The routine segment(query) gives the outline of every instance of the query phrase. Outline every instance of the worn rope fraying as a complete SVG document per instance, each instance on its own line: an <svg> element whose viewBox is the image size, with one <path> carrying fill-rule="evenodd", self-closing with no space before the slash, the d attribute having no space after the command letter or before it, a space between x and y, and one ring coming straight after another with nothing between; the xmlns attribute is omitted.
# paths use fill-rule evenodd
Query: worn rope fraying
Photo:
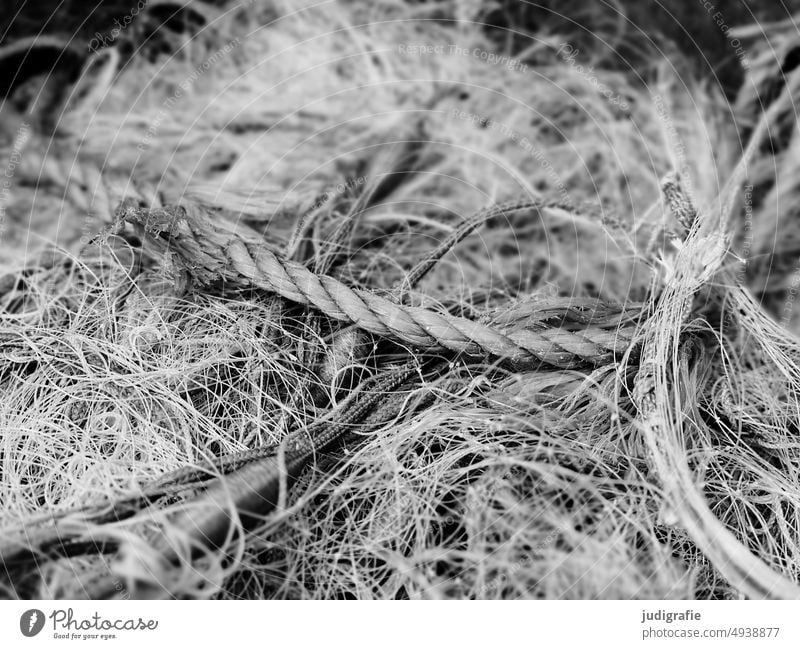
<svg viewBox="0 0 800 649"><path fill-rule="evenodd" d="M543 361L563 368L588 363L596 365L610 361L629 346L632 327L624 327L641 313L636 305L623 308L588 299L521 300L485 314L479 321L403 304L397 291L384 295L351 287L288 259L262 239L213 226L201 211L188 208L145 210L130 201L121 207L120 217L142 227L161 253L167 253L201 284L219 280L253 285L301 304L312 306L328 316L350 323L363 330L427 349L445 349L471 355L494 355L511 361L520 368ZM283 458L275 459L275 447L267 446L214 459L205 467L190 467L166 476L143 490L141 496L114 502L96 512L84 512L97 524L129 517L148 500L181 496L198 489L200 493L184 500L174 524L189 535L190 542L212 547L223 545L232 529L230 503L243 521L262 517L277 501L281 480L295 479L312 458L344 435L351 424L383 408L380 403L417 368L382 374L368 393L363 392L372 381L363 382L354 394L364 394L335 421L320 426L319 431L299 431L282 442ZM477 227L496 216L523 209L539 209L543 206L525 200L488 208L470 218L411 271L402 288L412 288L444 254ZM39 542L12 542L1 554L24 564L29 547L66 556L87 551L114 551L88 531L67 542L43 529ZM13 356L36 342L4 336L0 343ZM164 556L175 557L165 537L154 541ZM107 579L99 580L102 596L113 594Z"/></svg>

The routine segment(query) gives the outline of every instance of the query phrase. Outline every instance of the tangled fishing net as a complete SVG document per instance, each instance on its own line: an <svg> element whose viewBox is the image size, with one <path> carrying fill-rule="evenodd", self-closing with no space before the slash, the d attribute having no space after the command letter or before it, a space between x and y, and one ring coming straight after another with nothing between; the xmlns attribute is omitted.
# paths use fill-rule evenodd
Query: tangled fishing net
<svg viewBox="0 0 800 649"><path fill-rule="evenodd" d="M487 27L489 11L471 3L385 2L306 6L278 2L252 6L150 4L182 24L154 31L163 14L148 14L83 63L68 92L46 105L21 88L3 105L2 136L14 191L4 194L0 312L0 588L9 597L410 598L717 598L800 597L800 442L800 356L795 309L799 241L794 230L798 134L793 100L800 95L800 79L792 67L796 31L791 22L774 24L769 41L755 26L734 32L747 51L748 69L732 104L717 84L701 81L672 42L655 42L623 20L600 20L591 39L571 21L543 21L534 33ZM672 65L621 68L615 56L661 46ZM26 46L71 49L55 40ZM17 56L21 47L7 46L0 59Z"/></svg>

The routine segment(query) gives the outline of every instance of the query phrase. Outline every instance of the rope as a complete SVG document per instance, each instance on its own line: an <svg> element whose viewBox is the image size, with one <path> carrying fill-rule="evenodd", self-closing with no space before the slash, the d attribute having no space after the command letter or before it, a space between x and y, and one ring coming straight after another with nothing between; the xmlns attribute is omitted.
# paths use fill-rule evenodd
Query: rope
<svg viewBox="0 0 800 649"><path fill-rule="evenodd" d="M512 201L485 208L465 221L458 227L428 255L411 270L403 281L402 289L412 288L420 282L440 260L447 253L476 229L485 223L497 217L524 210L540 210L545 206L539 201L527 198L519 200Z"/></svg>
<svg viewBox="0 0 800 649"><path fill-rule="evenodd" d="M603 365L628 350L634 335L634 327L620 327L612 331L595 327L572 331L560 329L500 328L461 317L419 307L404 305L369 290L352 288L329 276L316 274L301 264L287 260L258 240L246 238L214 226L206 216L192 206L147 210L127 205L120 210L119 220L139 225L160 250L177 253L191 275L202 284L221 280L249 285L274 293L299 304L313 307L333 319L354 324L365 331L419 348L440 348L472 356L489 355L506 359L520 369L546 363L563 369L585 364Z"/></svg>

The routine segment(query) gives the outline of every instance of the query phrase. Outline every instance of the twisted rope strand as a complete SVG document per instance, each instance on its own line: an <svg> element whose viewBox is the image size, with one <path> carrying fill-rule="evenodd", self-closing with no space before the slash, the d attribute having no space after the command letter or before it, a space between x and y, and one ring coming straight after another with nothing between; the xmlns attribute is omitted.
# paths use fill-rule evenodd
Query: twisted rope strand
<svg viewBox="0 0 800 649"><path fill-rule="evenodd" d="M408 274L402 284L402 289L406 290L415 286L424 278L443 256L481 225L498 216L520 211L534 209L539 210L546 205L543 202L531 199L521 199L506 202L485 208L476 213L461 224L424 259L417 264Z"/></svg>
<svg viewBox="0 0 800 649"><path fill-rule="evenodd" d="M352 288L329 276L317 275L301 264L283 258L263 244L217 228L205 217L195 213L190 215L182 208L145 210L128 207L120 218L143 227L160 249L175 251L187 267L188 272L203 284L219 280L252 285L300 304L313 307L334 319L351 323L368 332L419 348L442 349L473 356L488 355L506 359L519 368L534 366L542 362L561 368L570 368L588 363L595 365L605 364L628 349L634 336L634 327L620 327L613 331L590 327L578 331L514 329L502 329L461 317L403 304L368 290Z"/></svg>

